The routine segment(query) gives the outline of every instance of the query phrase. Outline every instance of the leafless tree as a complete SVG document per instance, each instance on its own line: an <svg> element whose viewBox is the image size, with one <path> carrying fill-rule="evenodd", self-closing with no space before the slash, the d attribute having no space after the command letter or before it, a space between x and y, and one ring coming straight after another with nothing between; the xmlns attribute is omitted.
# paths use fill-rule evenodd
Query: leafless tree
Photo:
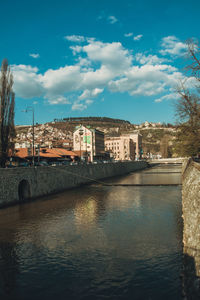
<svg viewBox="0 0 200 300"><path fill-rule="evenodd" d="M200 60L199 56L200 54L200 50L198 44L191 40L187 42L188 46L188 54L191 61L186 69L189 74L188 78L193 80L189 81L194 83L189 85L187 80L179 85L177 91L180 96L176 104L176 113L180 122L178 129L178 140L176 149L177 149L179 155L188 156L194 156L200 153Z"/></svg>
<svg viewBox="0 0 200 300"><path fill-rule="evenodd" d="M7 59L3 59L1 67L0 84L0 165L1 167L5 167L5 163L8 156L8 153L13 151L14 144L13 143L13 138L15 134L14 123L14 113L15 99L15 95L12 89L13 83L13 78Z"/></svg>

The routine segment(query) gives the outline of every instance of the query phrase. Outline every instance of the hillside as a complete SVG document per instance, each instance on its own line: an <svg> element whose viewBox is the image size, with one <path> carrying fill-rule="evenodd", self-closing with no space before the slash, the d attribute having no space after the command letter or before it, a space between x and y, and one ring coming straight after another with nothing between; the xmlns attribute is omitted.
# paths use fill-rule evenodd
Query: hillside
<svg viewBox="0 0 200 300"><path fill-rule="evenodd" d="M163 157L167 157L176 156L175 149L176 137L177 129L172 125L162 125L159 123L150 123L146 122L142 124L138 125L132 124L128 121L124 120L108 118L104 117L94 117L80 118L66 118L62 120L55 120L46 124L42 125L36 125L36 132L42 130L44 131L43 135L44 139L48 139L48 135L45 135L45 128L50 130L50 135L52 140L57 140L61 136L65 136L65 138L72 138L72 134L75 129L75 127L81 124L84 125L88 125L104 132L106 136L119 136L123 134L132 133L140 133L143 138L143 145L142 145L144 156L148 156L150 154L155 155L159 154ZM32 131L32 128L29 126L22 126L16 128L18 135L20 132L23 137L27 133ZM42 135L38 133L38 135Z"/></svg>
<svg viewBox="0 0 200 300"><path fill-rule="evenodd" d="M48 125L50 125L66 132L66 133L73 132L76 126L81 125L88 125L104 132L106 136L119 136L123 134L132 133L140 133L143 137L143 152L145 156L149 153L153 155L160 154L164 157L176 156L174 144L175 146L176 139L176 129L173 125L169 124L162 125L159 123L152 123L146 122L142 124L138 125L132 124L128 121L103 117L89 117L85 118L66 118L62 120L55 120Z"/></svg>
<svg viewBox="0 0 200 300"><path fill-rule="evenodd" d="M81 117L83 118L66 118L62 120L55 119L54 122L47 123L50 125L55 128L60 129L67 132L73 132L76 126L80 125L81 124L85 126L88 125L99 130L104 131L104 133L110 135L119 135L124 131L126 132L130 130L134 130L135 126L128 121L118 119L114 119L105 117L85 117L87 118Z"/></svg>

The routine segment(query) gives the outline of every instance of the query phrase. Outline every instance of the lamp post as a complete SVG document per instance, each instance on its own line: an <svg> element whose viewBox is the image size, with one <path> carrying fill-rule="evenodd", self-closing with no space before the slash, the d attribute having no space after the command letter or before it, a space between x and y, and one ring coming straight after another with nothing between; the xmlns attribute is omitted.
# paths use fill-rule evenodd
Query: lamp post
<svg viewBox="0 0 200 300"><path fill-rule="evenodd" d="M80 160L82 161L81 147L81 137L83 134L83 129L81 128L79 129L80 143Z"/></svg>
<svg viewBox="0 0 200 300"><path fill-rule="evenodd" d="M91 160L92 164L94 160L94 154L93 141L93 130L91 130Z"/></svg>
<svg viewBox="0 0 200 300"><path fill-rule="evenodd" d="M85 140L86 144L86 162L88 162L88 158L87 145L87 136L88 138L87 133L87 129L85 129L85 136L86 142Z"/></svg>
<svg viewBox="0 0 200 300"><path fill-rule="evenodd" d="M34 132L34 108L32 106L28 106L23 112L27 112L25 113L32 111L32 153L33 157L32 158L32 162L33 166L35 165L34 154L35 143Z"/></svg>

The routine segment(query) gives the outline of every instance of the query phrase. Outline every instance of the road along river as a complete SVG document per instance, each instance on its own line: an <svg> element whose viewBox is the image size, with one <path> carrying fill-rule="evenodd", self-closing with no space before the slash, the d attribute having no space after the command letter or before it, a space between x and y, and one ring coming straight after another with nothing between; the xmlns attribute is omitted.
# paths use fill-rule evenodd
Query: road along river
<svg viewBox="0 0 200 300"><path fill-rule="evenodd" d="M129 174L122 177L111 178L104 181L107 185L95 183L85 186L16 206L0 209L0 299L25 299L30 300L35 299L128 299L163 299L181 299L181 282L180 275L182 267L182 230L181 207L181 180L180 167L164 165Z"/></svg>

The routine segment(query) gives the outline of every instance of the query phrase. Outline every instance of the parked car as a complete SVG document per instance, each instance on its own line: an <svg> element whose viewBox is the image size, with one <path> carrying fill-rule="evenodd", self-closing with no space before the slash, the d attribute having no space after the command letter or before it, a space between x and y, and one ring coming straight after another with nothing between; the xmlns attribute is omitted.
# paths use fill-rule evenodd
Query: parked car
<svg viewBox="0 0 200 300"><path fill-rule="evenodd" d="M16 165L10 164L5 166L7 167L5 168L16 168Z"/></svg>
<svg viewBox="0 0 200 300"><path fill-rule="evenodd" d="M20 162L18 165L18 167L29 167L30 165L30 163L28 162Z"/></svg>
<svg viewBox="0 0 200 300"><path fill-rule="evenodd" d="M71 161L67 160L61 161L61 164L64 165L70 165L71 163Z"/></svg>
<svg viewBox="0 0 200 300"><path fill-rule="evenodd" d="M78 162L71 162L70 165L78 165Z"/></svg>
<svg viewBox="0 0 200 300"><path fill-rule="evenodd" d="M61 166L62 164L62 162L57 161L56 161L49 162L49 165L52 166Z"/></svg>
<svg viewBox="0 0 200 300"><path fill-rule="evenodd" d="M34 165L37 166L49 166L49 164L45 161L38 161L40 162L35 162Z"/></svg>

